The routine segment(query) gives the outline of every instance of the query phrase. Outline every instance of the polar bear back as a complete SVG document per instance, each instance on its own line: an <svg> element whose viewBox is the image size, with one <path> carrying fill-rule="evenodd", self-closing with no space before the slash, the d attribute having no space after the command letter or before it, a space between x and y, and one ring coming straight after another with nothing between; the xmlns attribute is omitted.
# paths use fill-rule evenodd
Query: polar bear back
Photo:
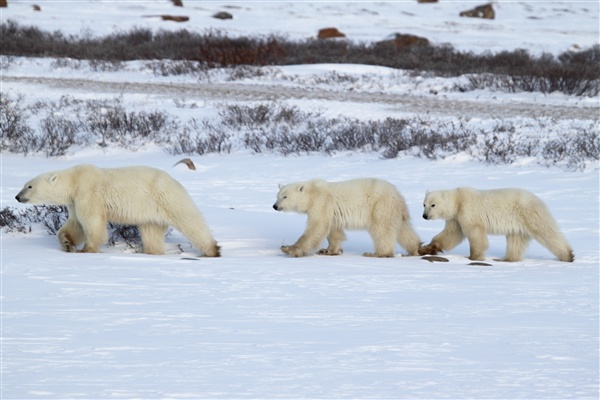
<svg viewBox="0 0 600 400"><path fill-rule="evenodd" d="M100 168L90 165L79 165L63 171L63 176L58 177L64 182L58 182L77 192L71 197L78 202L77 207L104 207L107 219L112 222L126 224L153 223L168 225L173 218L174 213L186 214L191 212L196 213L195 205L182 185L163 171L154 168L142 166L115 168Z"/></svg>
<svg viewBox="0 0 600 400"><path fill-rule="evenodd" d="M486 190L478 190L465 187L449 190L448 199L453 207L459 207L454 216L460 221L466 223L484 223L489 234L528 233L531 229L530 224L542 220L547 224L553 224L553 219L546 217L551 214L544 202L528 190L516 188L509 188Z"/></svg>
<svg viewBox="0 0 600 400"><path fill-rule="evenodd" d="M382 211L386 213L388 218L395 219L402 218L406 207L403 199L395 186L384 180L373 178L361 178L338 182L313 181L314 189L322 194L312 197L316 201L329 202L334 225L348 229L365 229L372 223L374 214L380 215Z"/></svg>

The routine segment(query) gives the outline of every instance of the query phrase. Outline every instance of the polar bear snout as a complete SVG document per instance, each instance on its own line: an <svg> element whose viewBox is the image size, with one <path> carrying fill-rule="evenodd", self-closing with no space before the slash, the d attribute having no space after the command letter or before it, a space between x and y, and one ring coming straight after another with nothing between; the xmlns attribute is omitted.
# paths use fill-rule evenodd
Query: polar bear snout
<svg viewBox="0 0 600 400"><path fill-rule="evenodd" d="M16 200L20 203L26 203L30 200L21 193L23 192L19 192L15 197Z"/></svg>
<svg viewBox="0 0 600 400"><path fill-rule="evenodd" d="M423 213L422 217L424 218L422 219L429 220L429 217L427 213Z"/></svg>
<svg viewBox="0 0 600 400"><path fill-rule="evenodd" d="M280 209L277 204L276 202L274 205L273 203L273 209L277 211L281 210Z"/></svg>

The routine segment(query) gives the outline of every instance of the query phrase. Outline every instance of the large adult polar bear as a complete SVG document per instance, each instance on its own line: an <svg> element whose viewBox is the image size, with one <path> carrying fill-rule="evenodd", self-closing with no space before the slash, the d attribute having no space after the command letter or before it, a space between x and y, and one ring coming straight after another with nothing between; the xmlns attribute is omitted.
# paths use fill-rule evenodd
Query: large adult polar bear
<svg viewBox="0 0 600 400"><path fill-rule="evenodd" d="M62 249L67 252L76 252L79 245L84 242L81 252L97 252L108 241L107 222L135 225L139 227L144 253L151 254L164 254L164 236L168 226L173 226L189 239L193 246L200 250L207 256L216 257L220 256L220 250L212 236L203 217L182 185L166 173L160 170L144 166L115 168L99 168L92 165L82 164L63 170L44 173L30 180L15 197L20 203L65 205L68 209L69 218L59 230L57 236Z"/></svg>
<svg viewBox="0 0 600 400"><path fill-rule="evenodd" d="M431 243L418 249L420 254L434 254L454 248L466 238L470 241L470 260L483 260L488 246L487 234L506 235L507 242L506 255L501 261L521 261L531 238L536 240L557 256L559 260L571 263L574 259L573 251L562 234L544 202L532 193L526 190L513 188L492 190L477 190L465 187L427 192L425 197L423 219L443 219L447 221L444 230L433 238Z"/></svg>
<svg viewBox="0 0 600 400"><path fill-rule="evenodd" d="M274 210L304 213L308 216L306 230L294 245L281 247L283 252L295 257L307 256L327 238L328 247L317 252L323 255L338 255L342 253L341 243L346 239L344 229L366 229L374 240L375 253L364 253L365 256L382 257L394 257L396 240L407 251L408 255L417 255L421 242L410 223L410 218L404 198L392 184L383 180L371 178L365 178L338 182L327 182L323 180L313 180L305 182L296 182L284 186L280 185L277 200L273 206Z"/></svg>

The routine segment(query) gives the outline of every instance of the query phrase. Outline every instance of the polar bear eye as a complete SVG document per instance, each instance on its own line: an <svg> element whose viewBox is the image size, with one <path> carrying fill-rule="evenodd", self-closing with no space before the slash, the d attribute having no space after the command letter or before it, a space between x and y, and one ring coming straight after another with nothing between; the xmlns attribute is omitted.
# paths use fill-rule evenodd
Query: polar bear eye
<svg viewBox="0 0 600 400"><path fill-rule="evenodd" d="M435 204L432 204L431 207L434 208L435 206Z"/></svg>
<svg viewBox="0 0 600 400"><path fill-rule="evenodd" d="M32 185L30 185L29 184L28 189L32 189Z"/></svg>

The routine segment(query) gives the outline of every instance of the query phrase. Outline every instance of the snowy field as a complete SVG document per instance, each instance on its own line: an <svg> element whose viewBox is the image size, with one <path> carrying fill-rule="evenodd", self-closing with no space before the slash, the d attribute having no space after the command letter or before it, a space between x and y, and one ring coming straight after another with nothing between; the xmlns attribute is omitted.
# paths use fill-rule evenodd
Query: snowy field
<svg viewBox="0 0 600 400"><path fill-rule="evenodd" d="M126 399L266 398L591 399L599 397L599 162L574 171L526 157L508 165L486 165L463 153L435 161L406 156L388 160L375 153L347 152L286 157L234 148L230 154L190 155L198 169L192 172L158 146L147 145L132 151L115 148L85 147L56 158L1 153L1 208L27 209L13 198L25 182L40 173L90 162L102 167L147 165L166 170L189 190L222 248L222 257L192 259L198 254L177 230L167 236L167 255L150 257L118 245L95 255L61 253L56 238L35 224L29 234L1 233L1 399ZM527 133L540 129L565 135L583 125L598 124L598 100L557 94L549 95L482 91L462 93L452 90L459 78L412 77L409 72L356 65L316 65L266 68L263 77L230 82L222 70L204 80L189 76L156 78L144 62L131 62L119 73L66 68L51 60L15 58L2 73L2 95L23 95L25 103L56 101L66 94L80 100L121 98L129 110L162 110L184 121L194 118L216 118L220 106L276 101L332 117L347 116L364 120L421 116L426 120L461 120L485 130L499 121L510 121ZM459 49L548 51L557 54L574 46L584 48L598 42L599 2L497 2L495 21L459 18L457 13L480 3L446 2L431 5L414 2L213 2L184 0L184 8L175 8L167 1L97 2L40 2L42 12L33 12L30 2L9 0L9 8L0 9L2 23L9 19L71 34L104 34L137 26L201 31L213 27L235 34L285 32L292 38L307 38L323 27L336 26L355 40L377 41L396 31L425 35L435 43L449 42ZM469 266L467 241L445 255L449 263L431 263L416 257L402 257L400 246L394 259L373 259L360 256L373 247L366 232L350 232L340 257L287 258L278 247L293 243L303 232L306 216L274 212L277 184L319 177L330 181L376 176L390 181L405 195L416 231L426 243L443 228L443 222L421 219L425 190L469 186L480 188L522 187L531 190L546 202L576 254L575 263L560 263L543 247L533 241L521 263L494 262L505 253L505 238L492 236L485 266ZM182 25L140 16L159 14L190 15L190 22ZM221 22L209 16L227 9L235 19ZM356 78L336 84L329 78L336 72Z"/></svg>

